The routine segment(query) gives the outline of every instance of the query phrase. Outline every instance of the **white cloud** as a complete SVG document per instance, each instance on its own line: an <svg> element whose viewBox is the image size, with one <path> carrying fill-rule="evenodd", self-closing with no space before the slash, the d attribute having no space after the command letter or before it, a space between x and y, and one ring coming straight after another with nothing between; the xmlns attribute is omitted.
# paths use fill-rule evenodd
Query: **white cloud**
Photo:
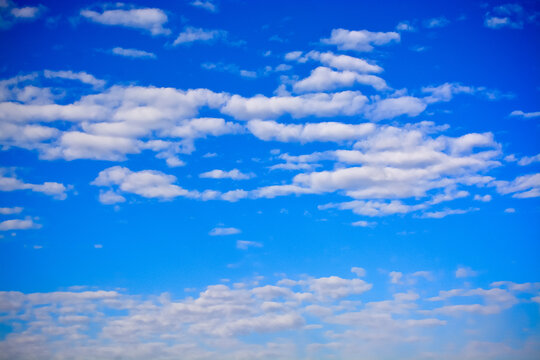
<svg viewBox="0 0 540 360"><path fill-rule="evenodd" d="M41 16L45 9L42 5L36 7L28 6L20 8L13 8L11 9L11 13L14 17L18 19L22 19L26 20L39 18Z"/></svg>
<svg viewBox="0 0 540 360"><path fill-rule="evenodd" d="M536 112L527 112L527 113L520 110L515 110L510 113L510 116L513 116L527 118L531 118L540 117L540 111Z"/></svg>
<svg viewBox="0 0 540 360"><path fill-rule="evenodd" d="M220 236L233 235L241 233L241 230L233 227L217 227L213 229L209 232L210 237L211 236Z"/></svg>
<svg viewBox="0 0 540 360"><path fill-rule="evenodd" d="M474 277L478 275L478 272L477 272L468 267L459 266L455 273L456 278L461 278Z"/></svg>
<svg viewBox="0 0 540 360"><path fill-rule="evenodd" d="M364 268L358 267L353 267L352 266L351 271L359 277L365 277L366 275L366 270Z"/></svg>
<svg viewBox="0 0 540 360"><path fill-rule="evenodd" d="M355 222L354 222L350 225L357 227L372 227L376 225L376 222L369 222L364 220L360 220Z"/></svg>
<svg viewBox="0 0 540 360"><path fill-rule="evenodd" d="M41 225L39 224L34 223L32 219L28 218L23 220L21 219L17 219L7 220L0 222L0 231L22 230L31 229L36 229L41 228Z"/></svg>
<svg viewBox="0 0 540 360"><path fill-rule="evenodd" d="M372 75L359 74L352 71L335 71L325 67L318 67L311 72L311 75L293 84L293 89L297 92L304 92L325 91L332 90L343 87L350 87L356 84L368 85L379 91L387 89L386 83L382 78Z"/></svg>
<svg viewBox="0 0 540 360"><path fill-rule="evenodd" d="M285 55L285 60L294 60L301 63L305 62L309 59L318 61L324 65L340 70L354 71L360 73L381 73L383 70L380 66L370 63L363 59L342 54L338 55L331 52L326 52L322 53L317 51L311 51L302 56L302 51L293 51L295 52L290 52Z"/></svg>
<svg viewBox="0 0 540 360"><path fill-rule="evenodd" d="M11 208L7 207L3 207L1 208L0 209L0 214L5 215L18 214L22 212L24 208L20 207L13 207Z"/></svg>
<svg viewBox="0 0 540 360"><path fill-rule="evenodd" d="M524 20L529 20L525 13L524 9L521 5L513 3L509 3L494 7L491 11L487 12L485 16L484 26L490 28L494 29L498 29L506 27L517 29L522 29L524 24Z"/></svg>
<svg viewBox="0 0 540 360"><path fill-rule="evenodd" d="M378 121L388 119L404 115L411 117L417 116L425 110L426 104L421 100L415 97L409 96L403 96L401 97L384 99L376 102L368 108L366 116L369 120Z"/></svg>
<svg viewBox="0 0 540 360"><path fill-rule="evenodd" d="M191 1L190 5L201 8L214 13L218 11L218 9L216 5L213 1L207 0L196 0L192 2Z"/></svg>
<svg viewBox="0 0 540 360"><path fill-rule="evenodd" d="M136 194L146 198L171 199L179 196L194 197L199 195L188 191L172 183L176 182L176 177L152 170L145 170L134 172L127 168L119 166L114 166L101 171L98 176L91 184L96 186L118 188L116 193L118 196L118 191L126 193ZM112 193L108 193L104 198L106 202L114 199L119 200L120 198L112 195Z"/></svg>
<svg viewBox="0 0 540 360"><path fill-rule="evenodd" d="M141 50L135 49L124 48L118 47L114 47L111 51L113 54L126 57L135 58L143 58L156 59L156 55L153 53Z"/></svg>
<svg viewBox="0 0 540 360"><path fill-rule="evenodd" d="M318 278L304 276L298 280L287 278L261 285L259 278L230 287L223 284L206 286L200 293L177 299L168 294L157 296L85 289L42 293L0 292L0 311L5 314L4 321L13 329L0 342L0 347L7 358L31 358L43 353L49 357L70 358L76 357L109 359L121 356L136 360L151 358L174 359L181 353L183 359L243 358L256 359L286 359L293 353L305 353L307 357L355 358L359 353L375 358L383 354L391 358L403 358L403 346L422 347L410 355L415 358L435 339L450 329L466 339L472 323L493 321L498 318L491 317L519 304L517 293L524 302L537 301L538 283L520 284L505 282L493 282L488 289L479 288L443 290L436 284L417 293L411 290L385 295L368 292L374 285L357 278L348 279L330 275ZM469 343L453 336L452 341L444 343L437 342L437 349L451 343L454 356L446 356L445 350L430 350L430 358L464 359L461 349L466 349ZM303 342L307 329L320 339L320 343ZM467 324L453 316L467 314ZM254 343L245 339L256 335L258 341ZM438 314L450 316L447 320L438 319ZM363 268L352 269L364 276ZM439 308L437 301L445 301ZM403 281L401 287L410 285Z"/></svg>
<svg viewBox="0 0 540 360"><path fill-rule="evenodd" d="M122 9L104 10L102 13L87 9L81 10L80 15L89 20L103 25L120 26L144 30L148 31L153 35L169 35L171 30L164 28L164 25L168 20L166 13L160 9L154 8L142 8L138 9Z"/></svg>
<svg viewBox="0 0 540 360"><path fill-rule="evenodd" d="M44 70L43 73L45 78L59 78L79 81L83 83L91 85L98 88L102 87L107 83L103 80L97 79L92 75L85 72L62 71L58 71Z"/></svg>
<svg viewBox="0 0 540 360"><path fill-rule="evenodd" d="M330 38L326 39L321 39L321 42L331 45L336 45L341 50L353 50L363 52L368 52L373 50L375 46L379 46L400 41L400 34L395 32L371 32L366 30L354 31L343 29L333 29Z"/></svg>
<svg viewBox="0 0 540 360"><path fill-rule="evenodd" d="M482 196L477 194L474 196L474 200L485 202L488 202L492 200L492 196L488 194Z"/></svg>
<svg viewBox="0 0 540 360"><path fill-rule="evenodd" d="M4 0L0 2L0 30L8 29L12 26L17 23L34 21L40 18L46 12L47 8L41 4L37 6L31 6L17 7L16 3L10 0Z"/></svg>
<svg viewBox="0 0 540 360"><path fill-rule="evenodd" d="M436 18L432 18L424 21L423 24L426 28L438 28L447 26L450 22L447 18L443 17L440 17Z"/></svg>
<svg viewBox="0 0 540 360"><path fill-rule="evenodd" d="M229 171L224 171L219 169L215 169L201 174L198 176L202 178L222 179L226 178L236 180L244 180L252 178L256 176L252 173L241 173L238 169L234 169Z"/></svg>
<svg viewBox="0 0 540 360"><path fill-rule="evenodd" d="M263 246L262 243L253 241L237 240L236 245L237 248L242 250L246 250L251 247L254 247L259 248Z"/></svg>
<svg viewBox="0 0 540 360"><path fill-rule="evenodd" d="M450 209L446 208L440 211L428 212L424 212L422 215L423 218L429 218L440 219L445 217L449 215L464 214L472 211L476 211L480 209L476 208L462 209Z"/></svg>
<svg viewBox="0 0 540 360"><path fill-rule="evenodd" d="M374 131L375 127L372 123L354 124L346 124L338 122L331 122L309 123L303 125L289 124L284 124L273 121L252 120L248 122L247 129L258 138L265 141L274 140L285 142L291 142L295 141L302 142L325 141L332 141L337 142L356 139L360 139L365 136Z"/></svg>
<svg viewBox="0 0 540 360"><path fill-rule="evenodd" d="M410 22L406 21L402 21L396 25L396 30L402 32L411 32L416 31L415 27L410 24Z"/></svg>
<svg viewBox="0 0 540 360"><path fill-rule="evenodd" d="M527 156L522 158L518 161L518 165L523 166L529 165L533 163L538 162L540 161L540 154L536 154L538 155L527 157Z"/></svg>
<svg viewBox="0 0 540 360"><path fill-rule="evenodd" d="M531 198L540 196L540 173L532 174L520 176L516 177L513 181L495 181L492 183L500 194L513 194L512 196L516 198Z"/></svg>
<svg viewBox="0 0 540 360"><path fill-rule="evenodd" d="M183 32L179 34L179 35L173 43L173 45L185 44L189 44L195 42L209 42L226 38L228 34L223 30L213 30L191 27L186 27Z"/></svg>
<svg viewBox="0 0 540 360"><path fill-rule="evenodd" d="M389 273L390 281L393 284L399 284L403 276L404 275L400 272L393 271Z"/></svg>
<svg viewBox="0 0 540 360"><path fill-rule="evenodd" d="M126 200L123 196L122 196L118 194L111 190L107 190L109 191L100 191L99 197L99 201L103 204L114 204L127 201Z"/></svg>
<svg viewBox="0 0 540 360"><path fill-rule="evenodd" d="M367 101L367 97L357 91L346 91L331 94L321 93L316 93L297 96L283 96L267 97L262 95L258 95L250 98L246 98L238 95L233 95L221 110L222 113L233 116L237 119L243 120L275 118L285 114L290 114L293 118L298 118L310 116L325 117L344 115L352 115L359 114Z"/></svg>
<svg viewBox="0 0 540 360"><path fill-rule="evenodd" d="M517 211L513 208L508 208L503 211L506 213L514 213Z"/></svg>
<svg viewBox="0 0 540 360"><path fill-rule="evenodd" d="M37 192L52 196L56 199L63 200L67 198L67 193L68 187L67 187L60 183L52 182L45 182L42 184L36 184L26 183L13 175L12 173L10 177L5 175L10 175L6 169L0 168L0 191L30 190L34 192Z"/></svg>

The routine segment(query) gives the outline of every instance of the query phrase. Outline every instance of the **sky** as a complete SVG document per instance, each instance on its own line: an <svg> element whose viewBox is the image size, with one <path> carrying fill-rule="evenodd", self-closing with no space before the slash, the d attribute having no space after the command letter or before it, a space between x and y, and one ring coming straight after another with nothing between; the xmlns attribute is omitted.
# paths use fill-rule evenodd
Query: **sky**
<svg viewBox="0 0 540 360"><path fill-rule="evenodd" d="M536 1L292 1L202 0L105 2L0 0L0 345L0 359L448 359L540 359L540 269L539 262L540 132L540 3Z"/></svg>

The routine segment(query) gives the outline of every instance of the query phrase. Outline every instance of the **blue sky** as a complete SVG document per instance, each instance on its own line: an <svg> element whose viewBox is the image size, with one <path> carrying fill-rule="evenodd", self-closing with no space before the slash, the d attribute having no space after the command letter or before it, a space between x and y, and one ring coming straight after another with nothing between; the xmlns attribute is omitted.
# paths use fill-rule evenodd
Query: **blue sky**
<svg viewBox="0 0 540 360"><path fill-rule="evenodd" d="M126 3L0 0L0 305L0 359L359 359L480 359L536 359L540 356L539 173L540 59L538 47L540 7L537 1L506 2L364 1L131 1Z"/></svg>

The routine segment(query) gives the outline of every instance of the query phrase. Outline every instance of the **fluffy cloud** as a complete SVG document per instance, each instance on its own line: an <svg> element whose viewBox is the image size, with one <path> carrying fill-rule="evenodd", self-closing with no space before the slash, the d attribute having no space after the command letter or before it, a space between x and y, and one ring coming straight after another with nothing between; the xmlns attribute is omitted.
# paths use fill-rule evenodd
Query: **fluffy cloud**
<svg viewBox="0 0 540 360"><path fill-rule="evenodd" d="M532 174L520 176L516 177L513 181L494 181L492 185L496 186L497 191L501 194L513 194L512 196L516 198L531 198L540 196L540 173Z"/></svg>
<svg viewBox="0 0 540 360"><path fill-rule="evenodd" d="M96 78L92 75L85 72L62 71L58 71L44 70L43 74L45 78L59 78L63 79L76 80L86 84L88 84L98 88L104 86L106 82L102 80Z"/></svg>
<svg viewBox="0 0 540 360"><path fill-rule="evenodd" d="M263 246L262 243L253 241L239 240L236 242L236 246L238 249L245 250L246 250L251 247L255 247L259 248Z"/></svg>
<svg viewBox="0 0 540 360"><path fill-rule="evenodd" d="M23 208L21 207L13 207L11 208L7 207L4 207L0 208L0 214L5 215L17 214L21 212L22 212Z"/></svg>
<svg viewBox="0 0 540 360"><path fill-rule="evenodd" d="M353 50L363 52L368 52L373 50L375 46L379 46L388 44L392 42L400 42L400 34L395 32L371 32L366 30L354 31L343 29L333 29L330 38L320 40L324 43L331 45L336 45L341 50Z"/></svg>
<svg viewBox="0 0 540 360"><path fill-rule="evenodd" d="M238 169L234 169L229 171L225 171L218 169L210 171L200 174L199 177L203 178L222 179L226 178L236 180L244 180L249 179L254 177L255 175L251 173L241 173Z"/></svg>
<svg viewBox="0 0 540 360"><path fill-rule="evenodd" d="M100 172L98 176L91 184L98 186L116 188L118 191L135 194L147 198L170 199L181 196L196 196L196 195L174 184L176 177L162 173L158 171L149 170L145 170L134 172L124 167L114 166ZM106 203L110 203L111 195L102 198Z"/></svg>
<svg viewBox="0 0 540 360"><path fill-rule="evenodd" d="M274 121L269 121L253 120L248 122L247 129L258 138L264 140L275 140L285 142L290 142L294 141L301 142L326 141L333 141L337 142L358 139L374 131L375 127L372 123L356 124L347 124L336 122L309 123L302 125L278 123Z"/></svg>
<svg viewBox="0 0 540 360"><path fill-rule="evenodd" d="M52 196L57 199L62 200L67 199L67 193L68 187L60 183L54 182L45 182L42 184L36 184L26 183L15 176L12 171L8 171L7 169L0 169L0 191L30 190L34 192L37 192Z"/></svg>
<svg viewBox="0 0 540 360"><path fill-rule="evenodd" d="M126 57L135 58L143 58L156 59L156 55L153 53L141 50L135 49L129 49L118 47L114 47L111 51L113 54Z"/></svg>
<svg viewBox="0 0 540 360"><path fill-rule="evenodd" d="M233 235L241 233L241 230L233 227L217 227L213 229L209 232L210 237L211 236L220 236Z"/></svg>
<svg viewBox="0 0 540 360"><path fill-rule="evenodd" d="M327 91L342 87L349 87L355 84L361 84L370 86L380 91L387 88L386 82L382 78L372 75L359 74L352 71L335 71L325 67L318 67L311 72L310 76L297 82L293 85L293 89L298 92Z"/></svg>
<svg viewBox="0 0 540 360"><path fill-rule="evenodd" d="M7 220L0 222L0 231L20 230L33 229L37 229L41 227L41 225L39 224L34 223L32 219L28 218L23 220L21 219L17 219Z"/></svg>
<svg viewBox="0 0 540 360"><path fill-rule="evenodd" d="M322 53L317 51L310 51L304 55L299 51L293 51L295 52L290 52L285 55L285 60L290 60L297 61L302 63L308 60L313 60L318 61L324 65L335 69L345 71L343 70L354 71L360 73L381 73L383 70L380 66L372 64L363 59L342 54L338 55L331 52L326 52Z"/></svg>
<svg viewBox="0 0 540 360"><path fill-rule="evenodd" d="M0 292L0 308L4 322L13 328L0 342L0 349L6 358L29 359L42 354L48 358L95 357L110 359L122 356L133 360L151 358L175 359L180 354L186 359L238 358L285 359L292 353L301 353L300 358L320 357L353 359L359 353L376 356L385 353L392 359L402 355L401 345L414 343L415 354L432 349L432 340L451 329L466 329L456 316L466 314L470 320L466 327L470 329L472 321L489 321L490 316L507 310L522 302L534 301L540 289L539 283L518 284L507 282L493 282L489 288L456 289L426 288L419 292L409 289L383 296L372 293L371 289L385 284L372 284L357 278L349 279L330 274L325 277L282 278L276 281L259 284L260 280L235 284L231 287L221 284L207 286L194 296L176 299L165 293L158 296L133 295L115 291L93 290L77 290L42 293ZM453 351L460 354L448 359L462 359L460 349L467 347L467 341L460 342L457 349L454 337ZM439 358L444 355L437 341L437 351L429 353ZM353 267L352 271L361 276L366 276L363 268ZM249 341L250 336L257 336L257 343ZM298 340L317 339L315 343ZM460 299L467 299L469 304L463 304ZM402 272L394 271L394 279ZM403 282L400 287L409 286Z"/></svg>
<svg viewBox="0 0 540 360"><path fill-rule="evenodd" d="M18 7L16 3L10 0L5 0L0 2L0 30L7 29L17 23L22 22L26 22L33 21L40 18L46 12L47 8L43 5Z"/></svg>
<svg viewBox="0 0 540 360"><path fill-rule="evenodd" d="M201 8L214 13L218 11L218 7L217 6L213 1L207 0L196 0L194 1L189 4L195 7Z"/></svg>
<svg viewBox="0 0 540 360"><path fill-rule="evenodd" d="M489 28L496 29L507 27L517 29L523 28L524 22L527 18L524 9L521 5L513 3L509 3L494 7L492 10L486 13L484 22L484 26Z"/></svg>
<svg viewBox="0 0 540 360"><path fill-rule="evenodd" d="M187 44L195 42L208 42L227 38L227 32L223 30L213 30L191 27L186 27L184 31L177 37L173 43L173 45Z"/></svg>
<svg viewBox="0 0 540 360"><path fill-rule="evenodd" d="M455 273L456 278L462 278L473 277L478 275L478 273L470 268L471 267L467 267L459 266Z"/></svg>
<svg viewBox="0 0 540 360"><path fill-rule="evenodd" d="M536 112L524 112L520 110L515 110L510 113L510 116L520 117L527 118L531 118L540 117L540 111Z"/></svg>
<svg viewBox="0 0 540 360"><path fill-rule="evenodd" d="M169 35L171 30L164 28L164 24L168 22L168 18L164 11L156 8L141 8L139 9L120 9L104 10L102 12L86 9L80 11L81 16L89 20L103 25L116 26L120 26L148 31L153 35Z"/></svg>

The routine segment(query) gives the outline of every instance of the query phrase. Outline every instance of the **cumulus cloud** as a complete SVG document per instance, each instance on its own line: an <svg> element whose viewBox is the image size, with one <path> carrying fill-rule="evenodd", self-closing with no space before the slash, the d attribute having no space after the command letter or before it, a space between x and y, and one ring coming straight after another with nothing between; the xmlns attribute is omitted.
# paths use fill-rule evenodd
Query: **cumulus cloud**
<svg viewBox="0 0 540 360"><path fill-rule="evenodd" d="M171 31L163 26L168 22L168 18L166 14L163 10L155 8L135 8L133 9L120 9L104 10L100 12L88 9L83 9L80 13L82 17L99 24L111 26L119 26L144 30L150 32L151 35L169 35Z"/></svg>
<svg viewBox="0 0 540 360"><path fill-rule="evenodd" d="M478 273L469 267L459 266L461 267L458 267L455 273L456 278L461 278L474 277L478 275Z"/></svg>
<svg viewBox="0 0 540 360"><path fill-rule="evenodd" d="M373 50L375 46L385 45L394 42L400 42L400 34L395 32L371 32L366 30L354 31L343 29L333 29L330 38L320 39L323 44L335 45L341 50L353 50L361 52L369 52Z"/></svg>
<svg viewBox="0 0 540 360"><path fill-rule="evenodd" d="M4 321L13 328L0 342L2 353L10 358L32 358L37 353L50 357L67 358L75 356L109 358L124 356L132 359L161 358L176 358L180 353L184 359L241 358L281 359L289 357L291 353L302 352L309 356L323 353L329 357L344 358L360 353L373 357L385 353L396 359L402 354L401 345L420 347L432 351L430 338L443 339L438 331L445 333L450 329L465 329L464 324L454 317L465 314L473 321L489 321L491 316L512 308L521 301L536 301L540 283L493 282L488 288L454 289L446 290L436 285L417 293L408 288L405 292L394 292L382 297L369 291L376 285L359 278L349 279L334 275L320 277L282 278L274 282L247 281L230 287L224 284L210 285L190 297L174 298L168 294L152 296L114 291L77 289L40 293L24 293L16 291L0 292L0 310L4 315ZM305 343L306 331L315 331L321 343ZM364 269L355 267L351 270L359 276L365 276ZM257 335L256 345L245 338ZM454 343L453 352L466 346L466 341L456 350ZM430 353L442 358L444 352ZM460 299L469 300L467 305L460 303ZM394 271L394 278L402 273Z"/></svg>
<svg viewBox="0 0 540 360"><path fill-rule="evenodd" d="M102 80L96 78L92 75L85 72L62 71L58 71L44 70L43 74L45 78L59 78L63 79L76 80L86 84L88 84L98 88L104 86L106 82Z"/></svg>
<svg viewBox="0 0 540 360"><path fill-rule="evenodd" d="M141 50L135 49L124 48L118 47L116 47L111 50L112 54L125 57L134 58L141 58L156 59L156 55L153 53Z"/></svg>
<svg viewBox="0 0 540 360"><path fill-rule="evenodd" d="M0 209L0 214L5 215L17 214L22 212L24 208L20 207L3 207L1 208Z"/></svg>
<svg viewBox="0 0 540 360"><path fill-rule="evenodd" d="M337 55L331 52L326 52L322 53L317 51L308 51L305 55L300 51L294 51L286 54L285 57L286 60L295 61L303 63L309 60L314 60L319 62L326 66L339 70L345 71L343 70L354 71L360 73L379 73L384 70L378 65L372 64L365 60L359 58L341 54Z"/></svg>
<svg viewBox="0 0 540 360"><path fill-rule="evenodd" d="M447 26L450 22L446 17L442 16L442 17L433 18L425 20L423 23L424 27L429 28L439 28Z"/></svg>
<svg viewBox="0 0 540 360"><path fill-rule="evenodd" d="M46 7L40 4L37 6L27 6L19 7L15 2L11 1L2 1L0 4L0 30L8 29L17 23L34 21L40 18L47 11Z"/></svg>
<svg viewBox="0 0 540 360"><path fill-rule="evenodd" d="M239 240L236 242L236 246L237 248L242 250L246 250L251 247L259 248L263 246L262 243L253 241Z"/></svg>
<svg viewBox="0 0 540 360"><path fill-rule="evenodd" d="M41 225L39 224L34 223L32 219L28 218L26 219L17 219L7 220L0 222L0 231L20 230L35 229L41 228Z"/></svg>
<svg viewBox="0 0 540 360"><path fill-rule="evenodd" d="M145 170L134 172L127 168L119 166L114 166L101 171L98 176L91 184L95 186L116 188L120 192L136 194L146 198L171 199L180 196L193 196L195 195L175 184L176 177L152 170ZM112 195L105 196L105 204L111 197ZM117 197L112 197L114 199L120 199Z"/></svg>
<svg viewBox="0 0 540 360"><path fill-rule="evenodd" d="M515 110L510 113L510 116L520 117L527 118L531 118L540 117L540 111L536 112L524 112L520 110Z"/></svg>
<svg viewBox="0 0 540 360"><path fill-rule="evenodd" d="M41 184L37 184L27 183L17 178L13 172L6 169L0 168L0 191L30 190L34 192L37 192L52 196L56 199L63 200L67 198L67 193L68 187L60 183L54 182L45 182Z"/></svg>
<svg viewBox="0 0 540 360"><path fill-rule="evenodd" d="M494 7L489 11L485 14L484 26L493 29L498 29L506 27L517 29L522 29L526 20L528 20L524 9L521 5L514 3L509 3Z"/></svg>
<svg viewBox="0 0 540 360"><path fill-rule="evenodd" d="M173 45L188 44L195 42L209 42L224 39L228 36L227 32L223 30L214 30L206 29L191 27L186 27L183 32L180 33L173 43Z"/></svg>
<svg viewBox="0 0 540 360"><path fill-rule="evenodd" d="M500 194L513 194L512 196L515 198L531 198L540 196L540 173L535 173L537 174L532 174L520 176L511 181L495 181L492 183Z"/></svg>
<svg viewBox="0 0 540 360"><path fill-rule="evenodd" d="M190 3L190 5L191 5L214 13L218 11L218 7L217 6L213 1L207 0L196 0Z"/></svg>
<svg viewBox="0 0 540 360"><path fill-rule="evenodd" d="M350 87L356 84L368 85L379 91L387 88L386 82L382 78L372 75L359 74L352 71L335 71L325 67L316 67L308 77L298 81L293 85L293 89L297 92L302 92L325 91L332 90L343 87Z"/></svg>
<svg viewBox="0 0 540 360"><path fill-rule="evenodd" d="M202 173L198 176L202 178L223 179L227 179L225 178L236 180L244 180L253 178L255 175L252 173L243 173L237 169L234 169L229 171L225 171L218 169L217 169Z"/></svg>
<svg viewBox="0 0 540 360"><path fill-rule="evenodd" d="M233 235L241 233L241 230L233 227L217 227L212 229L209 233L210 236L220 236Z"/></svg>

